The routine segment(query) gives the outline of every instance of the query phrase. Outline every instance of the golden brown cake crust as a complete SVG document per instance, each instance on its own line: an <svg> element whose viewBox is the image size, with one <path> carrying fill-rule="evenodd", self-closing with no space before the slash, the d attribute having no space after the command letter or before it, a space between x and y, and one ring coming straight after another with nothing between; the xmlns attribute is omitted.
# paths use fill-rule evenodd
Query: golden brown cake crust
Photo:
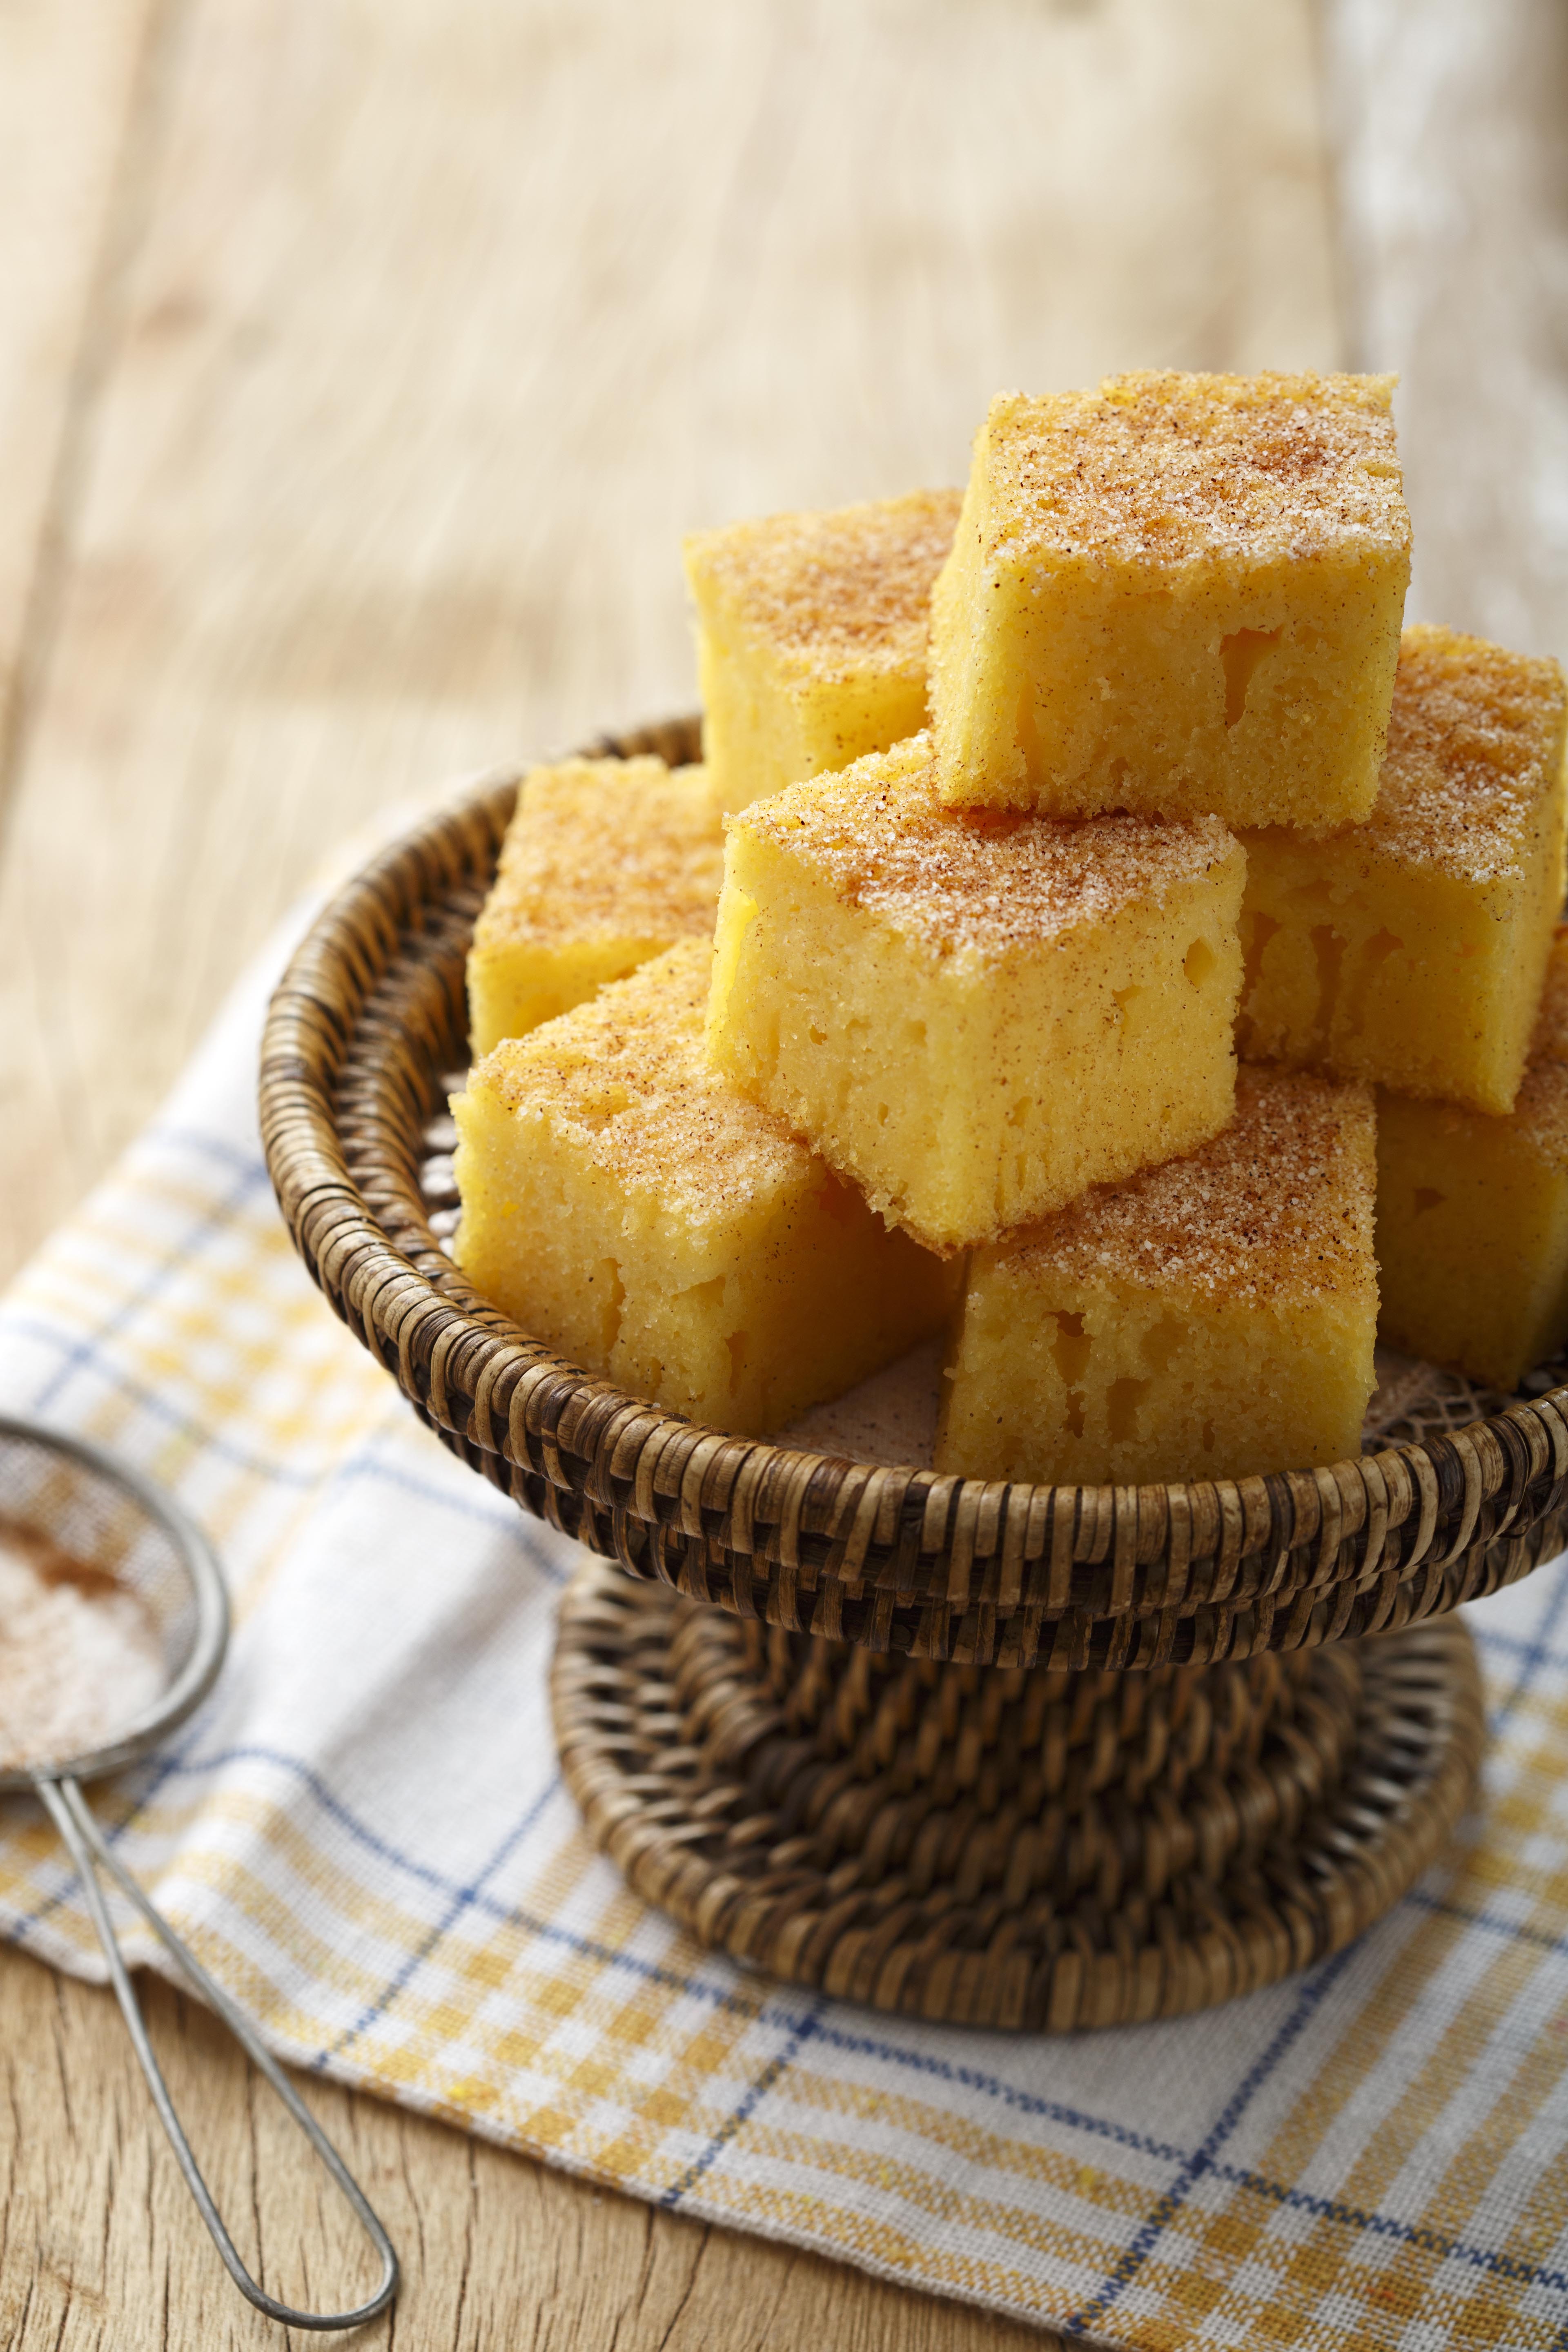
<svg viewBox="0 0 1568 2352"><path fill-rule="evenodd" d="M1095 391L1030 397L1001 394L990 410L988 473L996 520L987 552L1005 562L1085 556L1136 566L1232 558L1246 563L1316 556L1344 541L1408 548L1409 535L1390 405L1394 378L1337 374L1202 374L1163 371L1110 376Z"/></svg>
<svg viewBox="0 0 1568 2352"><path fill-rule="evenodd" d="M474 947L482 953L527 943L551 944L594 935L660 940L689 933L710 934L723 866L720 820L700 769L670 770L652 756L626 760L570 760L530 772L501 850L497 877L476 926Z"/></svg>
<svg viewBox="0 0 1568 2352"><path fill-rule="evenodd" d="M495 1095L510 1112L542 1112L563 1136L627 1190L657 1197L662 1212L700 1224L725 1219L764 1190L808 1179L813 1157L774 1117L741 1097L709 1066L702 1044L712 956L708 941L689 940L583 1004L521 1038L503 1040L478 1067L469 1084Z"/></svg>
<svg viewBox="0 0 1568 2352"><path fill-rule="evenodd" d="M1215 1141L1116 1186L1100 1187L1009 1242L1006 1255L1025 1272L1034 1264L1087 1284L1121 1281L1211 1302L1363 1296L1373 1287L1373 1107L1370 1087L1245 1065L1238 1074L1236 1119Z"/></svg>
<svg viewBox="0 0 1568 2352"><path fill-rule="evenodd" d="M900 670L923 660L931 590L951 545L963 496L957 490L935 490L824 512L788 513L689 536L686 543L689 566L706 574L730 608L733 621L786 667L819 677L842 666Z"/></svg>
<svg viewBox="0 0 1568 2352"><path fill-rule="evenodd" d="M809 861L847 905L871 909L942 955L965 950L993 958L1057 939L1083 924L1100 922L1131 902L1161 903L1172 887L1197 879L1237 851L1236 838L1218 818L1173 821L1120 814L1068 822L1018 813L950 808L937 800L931 736L923 733L889 752L870 755L837 775L806 781L750 808L734 823Z"/></svg>
<svg viewBox="0 0 1568 2352"><path fill-rule="evenodd" d="M1437 626L1415 625L1403 632L1389 734L1376 806L1363 831L1369 845L1393 858L1475 884L1524 873L1536 846L1542 804L1555 787L1563 745L1565 695L1563 674L1555 660L1528 658L1484 640Z"/></svg>

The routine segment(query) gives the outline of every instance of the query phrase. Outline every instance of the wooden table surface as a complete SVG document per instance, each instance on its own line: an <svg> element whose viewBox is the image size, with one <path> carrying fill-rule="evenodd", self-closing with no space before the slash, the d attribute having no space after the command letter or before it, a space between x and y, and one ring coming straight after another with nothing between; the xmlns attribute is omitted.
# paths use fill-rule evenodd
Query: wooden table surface
<svg viewBox="0 0 1568 2352"><path fill-rule="evenodd" d="M1437 106L1401 111L1411 8L1393 0L0 0L0 1275L66 1214L156 1104L229 980L337 838L456 772L691 703L694 680L677 551L688 527L963 478L970 434L994 389L1080 383L1119 365L1324 366L1424 353L1409 392L1413 496L1445 616L1561 650L1568 619L1568 551L1534 521L1568 464L1561 300L1568 247L1552 127L1563 98L1553 0L1418 0L1442 50ZM782 2248L656 2212L363 2098L316 2086L310 2095L381 2205L406 2258L404 2297L365 2342L445 2347L1003 2347L1038 2335ZM230 2289L179 2185L107 1996L0 1954L0 2343L31 2352L277 2343ZM351 2233L207 2018L158 1987L153 2028L220 2198L279 2290L336 2299L357 2271ZM1447 417L1466 415L1483 369L1510 458L1457 478ZM1468 147L1454 124L1478 89L1537 141ZM1435 239L1399 192L1428 184L1461 222ZM1458 287L1485 336L1455 337L1440 289ZM1483 16L1501 30L1479 64L1465 46Z"/></svg>

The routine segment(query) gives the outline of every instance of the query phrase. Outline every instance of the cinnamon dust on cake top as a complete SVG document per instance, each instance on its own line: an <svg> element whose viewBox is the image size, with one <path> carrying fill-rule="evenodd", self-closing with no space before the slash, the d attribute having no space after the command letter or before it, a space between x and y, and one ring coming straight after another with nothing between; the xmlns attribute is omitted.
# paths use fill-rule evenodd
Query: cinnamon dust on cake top
<svg viewBox="0 0 1568 2352"><path fill-rule="evenodd" d="M1034 397L1005 393L993 403L986 424L987 553L1001 561L1082 558L1129 565L1236 559L1250 567L1317 555L1345 541L1410 544L1390 403L1394 378L1340 374L1206 374L1148 370L1108 378L1096 390Z"/></svg>
<svg viewBox="0 0 1568 2352"><path fill-rule="evenodd" d="M742 629L763 642L775 660L805 676L822 677L842 663L899 671L923 658L931 587L950 549L962 499L957 490L936 490L829 511L786 513L692 535L687 541L689 561L710 573Z"/></svg>
<svg viewBox="0 0 1568 2352"><path fill-rule="evenodd" d="M1363 1294L1375 1281L1373 1258L1373 1097L1366 1086L1245 1065L1238 1072L1236 1118L1214 1141L1115 1186L1101 1186L1002 1244L1005 1258L1024 1271L1048 1265L1053 1276L1090 1285L1122 1283L1218 1302Z"/></svg>
<svg viewBox="0 0 1568 2352"><path fill-rule="evenodd" d="M624 761L574 759L531 772L501 850L496 880L476 926L475 947L482 951L530 941L581 939L600 932L617 939L662 940L686 932L710 934L722 871L722 844L719 819L698 767L669 771L658 758L644 755Z"/></svg>
<svg viewBox="0 0 1568 2352"><path fill-rule="evenodd" d="M1404 631L1377 805L1360 834L1380 853L1472 883L1521 875L1537 851L1543 808L1557 784L1563 741L1565 698L1563 674L1554 659L1533 659L1445 627L1417 625Z"/></svg>
<svg viewBox="0 0 1568 2352"><path fill-rule="evenodd" d="M869 755L836 775L810 780L751 806L732 823L770 840L820 876L846 903L871 910L942 955L966 950L992 958L1062 938L1079 926L1100 923L1133 903L1162 903L1172 887L1198 879L1237 852L1236 838L1218 817L1171 821L1121 814L1068 822L1009 811L953 809L937 799L931 736L923 733L887 752Z"/></svg>
<svg viewBox="0 0 1568 2352"><path fill-rule="evenodd" d="M695 940L683 942L561 1017L497 1046L470 1078L519 1116L539 1115L619 1186L657 1199L659 1212L698 1224L718 1220L779 1185L797 1183L813 1171L812 1156L780 1120L741 1096L706 1060L703 1035L711 967L710 943Z"/></svg>

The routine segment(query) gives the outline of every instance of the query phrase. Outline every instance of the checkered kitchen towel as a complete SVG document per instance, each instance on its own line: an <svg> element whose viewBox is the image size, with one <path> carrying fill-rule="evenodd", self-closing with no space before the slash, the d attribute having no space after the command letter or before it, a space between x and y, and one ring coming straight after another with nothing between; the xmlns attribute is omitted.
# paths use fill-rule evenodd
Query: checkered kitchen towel
<svg viewBox="0 0 1568 2352"><path fill-rule="evenodd" d="M236 1643L216 1695L157 1761L100 1797L121 1853L285 2056L674 2209L787 2239L915 2284L1133 2347L1568 2347L1568 1573L1561 1563L1470 1612L1489 1676L1492 1728L1485 1801L1449 1859L1351 1951L1277 1988L1194 2019L1066 2040L1020 2039L908 2023L744 1977L647 1910L589 1848L555 1771L543 1694L553 1610L574 1553L444 1454L311 1289L277 1217L256 1138L252 1073L269 970L243 986L159 1118L0 1306L0 1404L90 1433L166 1483L208 1528L238 1602ZM37 1807L0 1803L0 1930L65 1969L100 1974L87 1923Z"/></svg>

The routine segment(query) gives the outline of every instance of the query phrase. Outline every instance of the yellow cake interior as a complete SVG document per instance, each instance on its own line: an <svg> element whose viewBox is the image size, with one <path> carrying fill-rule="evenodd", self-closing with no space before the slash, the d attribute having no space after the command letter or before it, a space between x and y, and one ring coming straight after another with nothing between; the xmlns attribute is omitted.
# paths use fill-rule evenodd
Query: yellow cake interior
<svg viewBox="0 0 1568 2352"><path fill-rule="evenodd" d="M1245 868L1238 845L1216 819L1178 824L1120 816L1080 824L945 810L937 797L927 736L755 805L729 824L708 1038L712 1059L739 1087L797 1129L884 1214L934 1249L962 1248L1215 1133L1231 1115L1235 1070L1231 1034L1240 969L1237 927Z"/></svg>
<svg viewBox="0 0 1568 2352"><path fill-rule="evenodd" d="M660 758L576 759L533 769L525 780L501 849L497 875L477 924L467 968L472 1046L476 1057L569 1009L686 936L710 937L722 864L721 822L708 774L701 766L670 771Z"/></svg>
<svg viewBox="0 0 1568 2352"><path fill-rule="evenodd" d="M957 491L928 491L827 512L790 513L690 536L685 544L686 569L697 615L699 674L704 713L704 750L721 803L728 811L903 740L925 726L928 610L931 585L951 545L961 497Z"/></svg>
<svg viewBox="0 0 1568 2352"><path fill-rule="evenodd" d="M1378 803L1369 822L1316 842L1279 828L1245 835L1248 868L1242 931L1247 976L1238 1035L1244 1055L1300 1062L1363 1076L1401 1091L1500 1113L1510 1108L1521 1076L1563 881L1565 705L1562 673L1554 662L1530 659L1445 629L1422 626L1405 632Z"/></svg>
<svg viewBox="0 0 1568 2352"><path fill-rule="evenodd" d="M1375 798L1410 559L1387 377L1141 373L1110 378L1095 392L997 398L978 436L962 519L932 600L931 698L942 795L954 804L1021 806L1072 816L1121 808L1180 815L1217 814L1235 825L1284 823L1313 834L1367 816Z"/></svg>
<svg viewBox="0 0 1568 2352"><path fill-rule="evenodd" d="M1560 935L1554 945L1527 1068L1511 1115L1493 1117L1384 1092L1378 1105L1377 1247L1383 1292L1382 1330L1394 1346L1507 1390L1568 1339L1568 936Z"/></svg>
<svg viewBox="0 0 1568 2352"><path fill-rule="evenodd" d="M525 1037L505 1041L479 1064L453 1102L462 1213L455 1255L475 1287L539 1340L667 1408L738 1432L759 1433L847 1388L940 1327L954 1297L954 1273L882 1223L862 1199L771 1116L740 1097L708 1064L701 1046L711 952L706 941L689 940Z"/></svg>
<svg viewBox="0 0 1568 2352"><path fill-rule="evenodd" d="M1096 1189L1054 1216L973 1255L937 1445L937 1467L979 1477L1086 1484L1152 1482L1265 1474L1354 1456L1372 1386L1378 1292L1373 1252L1374 1115L1365 1087L1248 1067L1239 1075L1235 1120L1211 1144L1117 1186Z"/></svg>

